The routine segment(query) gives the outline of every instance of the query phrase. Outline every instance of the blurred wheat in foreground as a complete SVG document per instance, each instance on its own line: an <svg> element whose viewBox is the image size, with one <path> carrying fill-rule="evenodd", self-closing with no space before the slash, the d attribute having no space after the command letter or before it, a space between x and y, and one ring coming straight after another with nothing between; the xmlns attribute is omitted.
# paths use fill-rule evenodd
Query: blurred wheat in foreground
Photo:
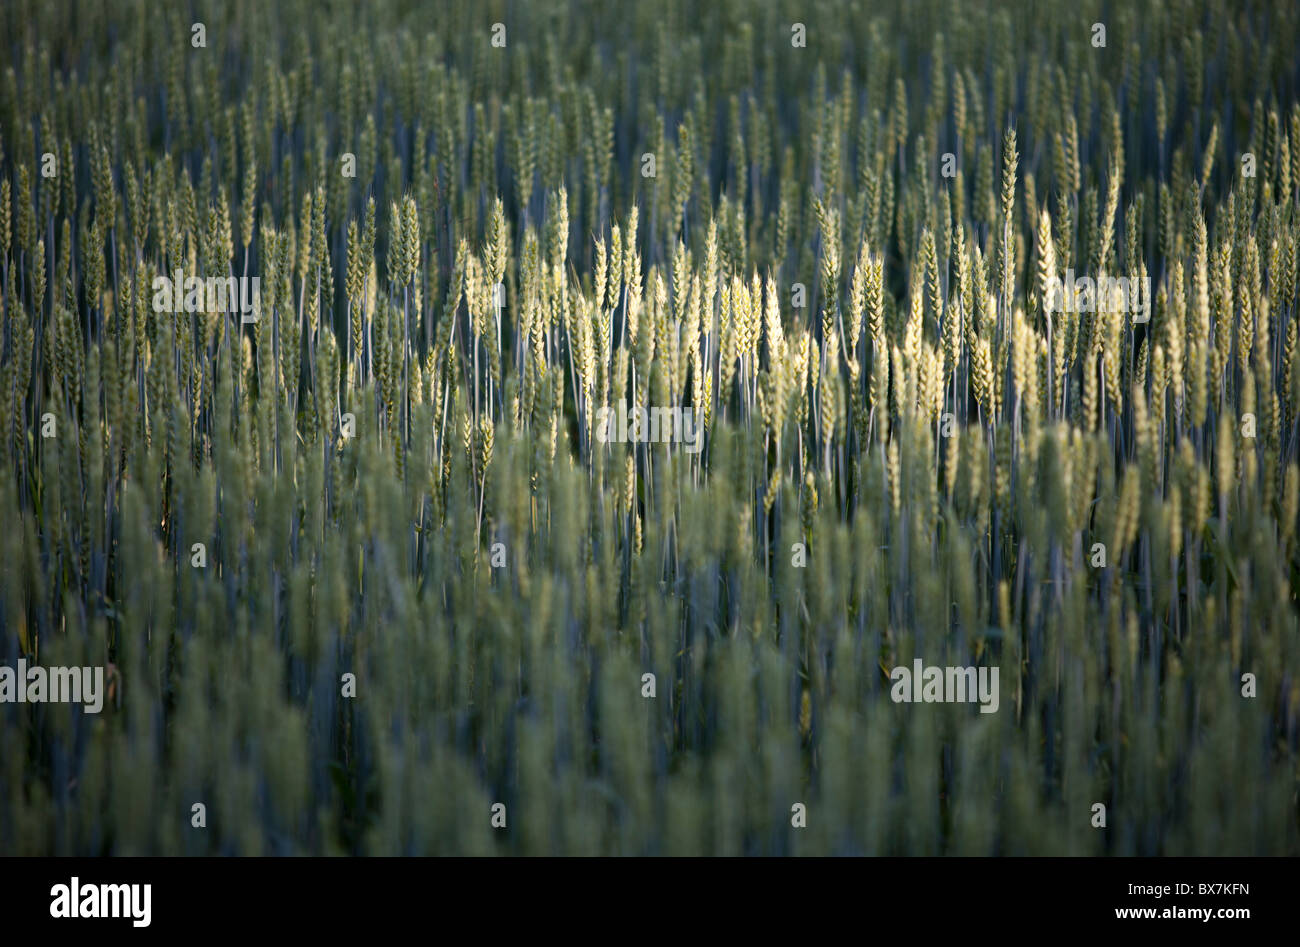
<svg viewBox="0 0 1300 947"><path fill-rule="evenodd" d="M172 854L1300 854L1299 365L1296 352L1300 229L1300 6L1269 3L1061 0L980 8L952 0L754 4L722 2L478 4L233 2L182 7L19 0L0 9L0 663L106 667L103 713L65 704L0 704L0 854ZM1000 669L1000 708L891 701L889 670L913 663ZM260 279L259 316L155 305L155 278L179 272L202 279ZM636 430L614 442L598 426L623 401L631 418L692 412L697 445ZM1076 297L1082 279L1150 281L1149 311Z"/></svg>

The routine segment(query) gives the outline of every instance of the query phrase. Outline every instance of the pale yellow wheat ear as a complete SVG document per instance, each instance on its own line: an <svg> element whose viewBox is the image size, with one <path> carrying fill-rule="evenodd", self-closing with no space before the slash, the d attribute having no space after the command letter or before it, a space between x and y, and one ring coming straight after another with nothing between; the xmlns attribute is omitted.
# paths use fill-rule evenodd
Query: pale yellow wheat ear
<svg viewBox="0 0 1300 947"><path fill-rule="evenodd" d="M856 356L865 316L868 285L870 279L871 263L868 245L863 240L851 282L848 326L850 354Z"/></svg>
<svg viewBox="0 0 1300 947"><path fill-rule="evenodd" d="M609 263L607 246L603 239L595 238L595 261L593 277L594 297L595 303L598 308L606 308L605 300L607 283L609 276Z"/></svg>

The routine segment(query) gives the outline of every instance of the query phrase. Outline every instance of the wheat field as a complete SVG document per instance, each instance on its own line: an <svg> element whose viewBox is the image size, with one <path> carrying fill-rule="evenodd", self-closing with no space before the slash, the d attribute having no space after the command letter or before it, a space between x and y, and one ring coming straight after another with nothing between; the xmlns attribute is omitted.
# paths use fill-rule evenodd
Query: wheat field
<svg viewBox="0 0 1300 947"><path fill-rule="evenodd" d="M1296 354L1300 229L1300 6L1223 0L789 2L310 3L15 0L0 12L0 662L104 668L104 705L0 702L0 854L1300 855L1300 366ZM999 670L999 706L897 701L890 672L915 663ZM158 286L182 274L226 286L258 278L257 307L202 306ZM660 429L605 424L620 408ZM1083 293L1109 279L1149 293Z"/></svg>

